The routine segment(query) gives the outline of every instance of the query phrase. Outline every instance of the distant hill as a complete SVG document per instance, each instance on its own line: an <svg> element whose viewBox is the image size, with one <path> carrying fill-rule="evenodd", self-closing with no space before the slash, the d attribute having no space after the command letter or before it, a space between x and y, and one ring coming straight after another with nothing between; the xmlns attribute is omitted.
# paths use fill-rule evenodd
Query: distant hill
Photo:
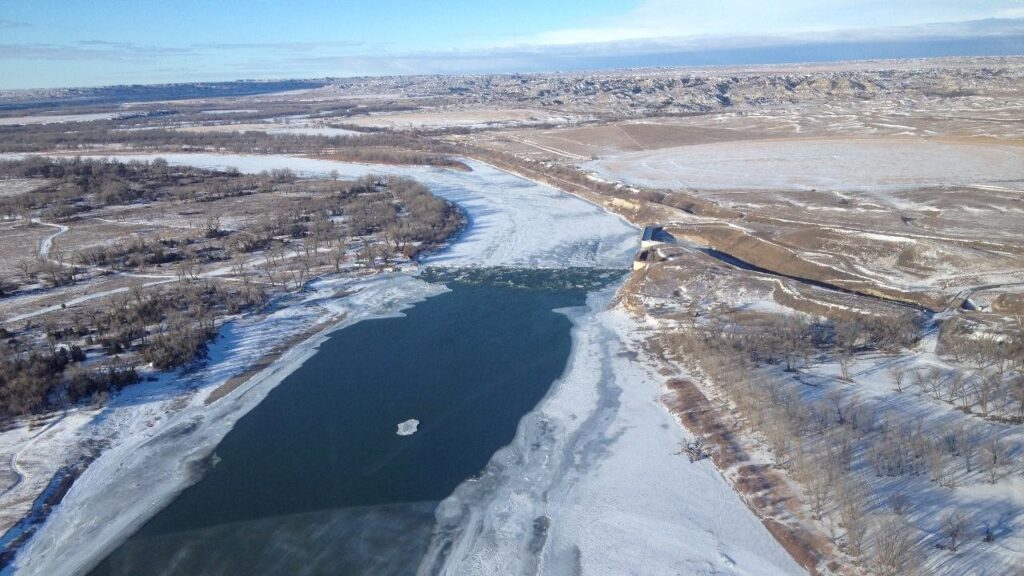
<svg viewBox="0 0 1024 576"><path fill-rule="evenodd" d="M145 102L199 98L245 96L294 90L319 88L331 83L328 79L303 79L263 81L245 80L223 82L110 86L106 87L23 90L0 92L0 110L23 110L69 106L98 105L125 102Z"/></svg>

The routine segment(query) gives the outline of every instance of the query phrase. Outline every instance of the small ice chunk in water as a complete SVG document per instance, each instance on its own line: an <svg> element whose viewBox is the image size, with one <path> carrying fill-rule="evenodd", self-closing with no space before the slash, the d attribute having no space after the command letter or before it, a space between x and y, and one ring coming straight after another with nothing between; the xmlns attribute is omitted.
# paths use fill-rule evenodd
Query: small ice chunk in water
<svg viewBox="0 0 1024 576"><path fill-rule="evenodd" d="M413 419L409 419L409 420L402 422L397 425L397 434L401 436L408 436L414 434L417 430L419 424L419 420Z"/></svg>

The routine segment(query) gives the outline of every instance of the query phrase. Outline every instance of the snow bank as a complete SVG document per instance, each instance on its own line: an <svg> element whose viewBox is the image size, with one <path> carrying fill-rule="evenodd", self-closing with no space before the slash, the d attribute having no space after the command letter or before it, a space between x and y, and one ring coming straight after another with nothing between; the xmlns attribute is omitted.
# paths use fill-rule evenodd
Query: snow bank
<svg viewBox="0 0 1024 576"><path fill-rule="evenodd" d="M496 453L482 475L463 484L438 508L434 540L419 573L474 575L535 573L560 574L804 574L707 460L692 464L677 452L688 435L657 400L665 392L657 375L634 360L636 343L628 342L639 326L621 310L605 311L615 287L591 296L587 308L566 311L574 323L573 350L566 371L535 411L522 418L514 443Z"/></svg>

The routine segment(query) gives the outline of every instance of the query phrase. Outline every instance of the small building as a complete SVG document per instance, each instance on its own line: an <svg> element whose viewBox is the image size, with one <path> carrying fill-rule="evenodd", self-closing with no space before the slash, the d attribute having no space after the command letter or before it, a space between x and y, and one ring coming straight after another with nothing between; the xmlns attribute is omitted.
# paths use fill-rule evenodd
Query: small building
<svg viewBox="0 0 1024 576"><path fill-rule="evenodd" d="M645 250L665 243L665 234L662 226L648 225L644 229L641 238L641 249Z"/></svg>

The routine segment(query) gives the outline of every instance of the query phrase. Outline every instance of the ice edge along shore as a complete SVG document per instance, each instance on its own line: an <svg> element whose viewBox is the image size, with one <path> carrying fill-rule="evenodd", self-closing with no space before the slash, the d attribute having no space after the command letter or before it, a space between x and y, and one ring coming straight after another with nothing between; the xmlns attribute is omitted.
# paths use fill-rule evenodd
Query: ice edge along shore
<svg viewBox="0 0 1024 576"><path fill-rule="evenodd" d="M698 568L738 574L762 573L768 563L773 573L801 573L711 465L684 468L673 447L685 433L659 403L660 383L634 363L612 359L623 352L624 339L641 326L620 311L605 311L612 289L590 301L586 310L568 312L574 323L572 355L562 378L555 382L545 399L521 421L515 443L496 453L484 476L500 469L491 492L476 491L479 481L467 481L439 510L438 532L459 540L453 552L434 567L444 572L495 573L480 559L499 551L551 574L572 571L582 563L598 571L615 571L615 562L647 560L656 549L662 557L649 573L667 573ZM235 422L313 353L328 333L367 318L393 315L440 290L404 274L374 278L358 292L346 319L290 351L222 401L196 411L206 394L194 395L188 407L163 422L153 414L154 403L109 418L112 430L133 422L144 438L125 434L87 470L20 555L15 566L23 574L75 574L87 571L198 476L194 464L203 462ZM576 266L622 267L628 263L636 244L636 230L618 216L581 199L473 161L474 173L358 165L284 156L163 155L172 163L209 167L238 166L245 172L287 167L306 174L338 171L346 177L372 173L402 173L422 179L434 192L457 203L470 214L473 225L453 246L427 260L439 265L545 267ZM331 281L320 281L302 303L283 309L278 321L305 317L331 298ZM546 491L531 502L515 485L530 478L557 447L560 456L545 478ZM647 530L632 531L627 553L611 559L600 555L624 524L638 529L644 517L656 519ZM538 510L551 526L541 544L544 553L519 554L538 542L530 532ZM536 437L538 422L545 422L542 446L532 455L523 450L527 437ZM567 397L590 403L586 418L560 405ZM500 535L495 532L510 505L518 522ZM467 511L474 492L473 513L464 518L452 513L453 506ZM692 493L716 495L694 503ZM346 292L357 287L342 280ZM754 563L748 560L766 557L771 561ZM345 307L348 296L333 303ZM231 341L230 333L217 351Z"/></svg>

